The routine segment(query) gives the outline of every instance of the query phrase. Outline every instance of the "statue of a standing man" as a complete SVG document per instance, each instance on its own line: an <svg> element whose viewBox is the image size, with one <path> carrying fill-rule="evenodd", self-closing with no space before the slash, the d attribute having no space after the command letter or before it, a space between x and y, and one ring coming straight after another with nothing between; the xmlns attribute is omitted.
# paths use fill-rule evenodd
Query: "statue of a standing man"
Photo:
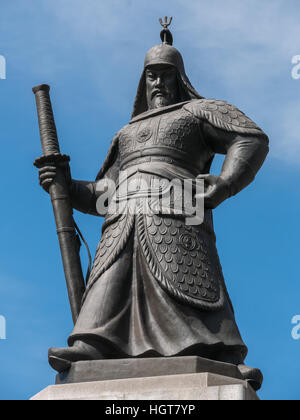
<svg viewBox="0 0 300 420"><path fill-rule="evenodd" d="M117 185L116 196L119 201L120 173L126 173L127 179L134 180L135 190L129 192L142 210L146 202L149 212L138 212L107 213L103 227L102 237L98 247L79 316L74 329L68 340L69 348L52 348L49 352L49 363L59 372L66 370L75 361L120 358L189 356L194 355L242 366L248 350L243 342L236 324L232 305L226 289L216 248L212 216L212 210L251 183L264 161L268 152L268 137L259 127L235 107L223 101L205 99L196 92L186 75L182 56L172 45L172 36L166 25L161 34L162 44L155 46L147 53L144 68L138 88L130 123L119 131L113 140L107 157L95 182L69 180L70 192L74 208L82 212L97 215L97 200L101 194L97 188L97 180L113 180ZM150 212L153 204L144 188L141 192L140 184L152 186L155 181L174 180L203 179L205 183L205 214L203 224L190 226L185 223L186 214L175 212L176 200L171 201L169 208L161 207L159 212ZM55 176L55 167L45 167L40 172L40 182L44 189L48 189ZM209 175L211 164L216 154L226 155L220 176Z"/></svg>

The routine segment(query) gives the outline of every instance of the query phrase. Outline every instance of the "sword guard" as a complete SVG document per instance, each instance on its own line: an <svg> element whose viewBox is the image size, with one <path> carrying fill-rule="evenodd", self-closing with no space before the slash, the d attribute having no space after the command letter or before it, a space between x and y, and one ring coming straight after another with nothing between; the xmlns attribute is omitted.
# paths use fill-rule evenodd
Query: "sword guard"
<svg viewBox="0 0 300 420"><path fill-rule="evenodd" d="M70 156L66 155L58 154L49 154L51 155L42 156L35 160L33 165L39 169L45 166L49 165L54 164L58 166L59 164L66 163L70 162Z"/></svg>

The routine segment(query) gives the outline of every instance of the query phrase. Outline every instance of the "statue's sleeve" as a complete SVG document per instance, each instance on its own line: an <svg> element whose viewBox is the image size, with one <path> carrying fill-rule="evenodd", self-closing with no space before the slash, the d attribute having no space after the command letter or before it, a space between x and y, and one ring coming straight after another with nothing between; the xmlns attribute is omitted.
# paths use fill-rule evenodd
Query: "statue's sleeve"
<svg viewBox="0 0 300 420"><path fill-rule="evenodd" d="M206 143L213 153L224 154L226 155L220 176L227 182L231 196L236 194L252 182L263 163L269 151L269 140L266 134L252 121L243 113L234 106L222 101L212 100L201 100L190 103L190 110L195 116L201 120L202 131Z"/></svg>

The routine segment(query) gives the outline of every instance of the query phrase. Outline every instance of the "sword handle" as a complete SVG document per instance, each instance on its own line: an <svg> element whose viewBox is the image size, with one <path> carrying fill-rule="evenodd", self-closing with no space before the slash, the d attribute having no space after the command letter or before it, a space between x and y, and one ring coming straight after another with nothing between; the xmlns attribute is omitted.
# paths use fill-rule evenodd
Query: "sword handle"
<svg viewBox="0 0 300 420"><path fill-rule="evenodd" d="M51 102L49 93L50 89L50 85L43 84L38 86L37 86L32 89L35 95L38 114L40 133L43 154L44 156L60 154L60 150L58 140L57 132Z"/></svg>

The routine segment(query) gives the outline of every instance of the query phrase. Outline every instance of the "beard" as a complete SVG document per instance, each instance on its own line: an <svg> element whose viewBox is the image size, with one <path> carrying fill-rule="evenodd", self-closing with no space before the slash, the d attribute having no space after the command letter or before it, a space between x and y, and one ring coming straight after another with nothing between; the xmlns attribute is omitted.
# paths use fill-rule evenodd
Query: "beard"
<svg viewBox="0 0 300 420"><path fill-rule="evenodd" d="M167 106L173 103L174 102L170 96L171 95L161 95L157 96L157 94L152 100L152 108L158 108Z"/></svg>

